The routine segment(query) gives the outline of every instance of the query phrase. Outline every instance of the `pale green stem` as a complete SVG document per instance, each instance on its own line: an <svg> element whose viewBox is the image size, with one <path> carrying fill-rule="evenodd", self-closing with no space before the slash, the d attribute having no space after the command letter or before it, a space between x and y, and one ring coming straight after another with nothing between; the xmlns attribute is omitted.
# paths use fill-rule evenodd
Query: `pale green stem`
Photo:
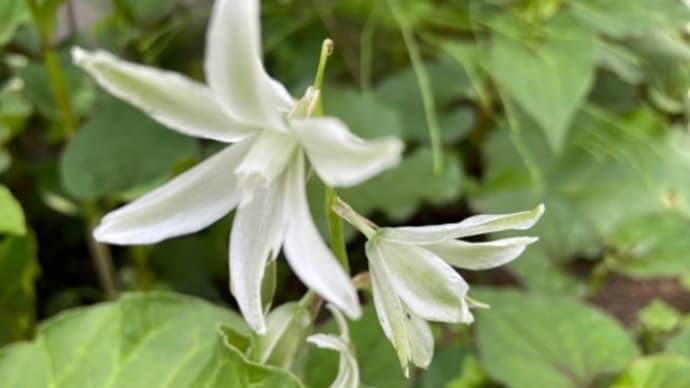
<svg viewBox="0 0 690 388"><path fill-rule="evenodd" d="M76 127L74 116L71 106L65 77L56 52L53 47L51 35L52 31L47 30L40 20L40 9L36 0L26 0L32 14L36 28L38 31L41 43L44 60L47 71L52 92L63 117L63 126L65 133L65 137L69 137L74 134Z"/></svg>
<svg viewBox="0 0 690 388"><path fill-rule="evenodd" d="M107 245L97 242L93 235L93 230L100 219L101 215L96 205L88 202L85 206L85 210L87 222L86 236L90 253L99 278L99 282L106 295L107 299L115 299L118 295L118 285L111 254Z"/></svg>
<svg viewBox="0 0 690 388"><path fill-rule="evenodd" d="M375 2L372 7L370 14L363 28L360 39L360 86L363 92L369 92L372 87L372 68L373 46L373 40L379 18L379 2Z"/></svg>
<svg viewBox="0 0 690 388"><path fill-rule="evenodd" d="M368 239L372 239L375 235L378 228L375 224L358 213L347 203L338 197L337 196L331 209L335 213L337 214L366 236Z"/></svg>
<svg viewBox="0 0 690 388"><path fill-rule="evenodd" d="M388 4L401 32L412 66L416 76L422 99L432 149L434 174L441 175L443 168L443 159L440 127L436 111L433 91L428 73L424 65L419 48L413 34L409 23L403 11L399 9L397 0L387 0Z"/></svg>
<svg viewBox="0 0 690 388"><path fill-rule="evenodd" d="M343 229L342 221L331 209L337 195L334 188L325 185L325 208L329 231L331 248L335 256L348 275L350 271ZM333 53L333 40L327 39L323 42L317 71L313 86L319 93L322 89L324 76L328 58ZM323 108L320 94L313 111L313 116L323 116Z"/></svg>

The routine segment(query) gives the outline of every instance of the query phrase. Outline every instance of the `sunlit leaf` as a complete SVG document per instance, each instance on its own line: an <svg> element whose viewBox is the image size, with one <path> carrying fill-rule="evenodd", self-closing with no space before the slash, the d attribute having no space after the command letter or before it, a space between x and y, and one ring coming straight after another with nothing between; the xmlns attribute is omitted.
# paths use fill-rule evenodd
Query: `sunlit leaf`
<svg viewBox="0 0 690 388"><path fill-rule="evenodd" d="M0 184L0 234L24 235L26 232L24 213L19 203L8 189L4 186Z"/></svg>
<svg viewBox="0 0 690 388"><path fill-rule="evenodd" d="M647 357L636 360L613 384L611 388L684 388L690 386L690 359L681 356L661 354Z"/></svg>

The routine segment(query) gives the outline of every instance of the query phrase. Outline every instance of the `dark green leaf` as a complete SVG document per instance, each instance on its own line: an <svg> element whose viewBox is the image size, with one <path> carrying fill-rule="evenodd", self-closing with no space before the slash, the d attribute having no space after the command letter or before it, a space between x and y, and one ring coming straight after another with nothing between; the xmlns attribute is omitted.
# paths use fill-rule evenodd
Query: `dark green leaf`
<svg viewBox="0 0 690 388"><path fill-rule="evenodd" d="M0 345L13 341L30 338L33 333L35 310L35 298L34 283L40 271L36 255L36 244L32 233L22 237L9 236L0 241Z"/></svg>
<svg viewBox="0 0 690 388"><path fill-rule="evenodd" d="M0 19L3 23L0 23L0 47L9 41L12 37L16 29L21 25L30 21L31 15L27 6L26 5L26 0L3 0L0 4Z"/></svg>

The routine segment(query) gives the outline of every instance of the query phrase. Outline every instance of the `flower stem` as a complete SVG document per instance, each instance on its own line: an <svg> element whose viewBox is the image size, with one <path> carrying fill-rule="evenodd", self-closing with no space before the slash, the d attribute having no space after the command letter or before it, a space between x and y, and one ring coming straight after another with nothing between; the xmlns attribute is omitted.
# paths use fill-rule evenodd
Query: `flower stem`
<svg viewBox="0 0 690 388"><path fill-rule="evenodd" d="M99 278L99 282L106 295L107 299L115 299L118 295L118 285L111 254L107 245L97 242L93 236L93 230L100 218L100 213L96 205L92 203L85 204L86 217L87 221L86 236L90 253Z"/></svg>
<svg viewBox="0 0 690 388"><path fill-rule="evenodd" d="M399 7L398 0L388 0L387 2L395 20L400 30L409 55L413 70L415 73L421 94L432 150L434 174L439 175L443 172L443 161L442 146L440 132L441 132L436 111L434 97L429 76L423 62L419 48L414 38L410 24L403 12Z"/></svg>
<svg viewBox="0 0 690 388"><path fill-rule="evenodd" d="M36 0L27 0L36 28L38 31L45 65L48 73L50 86L55 99L63 117L64 138L70 137L74 134L76 127L73 111L72 110L66 82L64 75L57 53L53 47L52 38L51 36L52 32L48 28L41 20L41 11Z"/></svg>
<svg viewBox="0 0 690 388"><path fill-rule="evenodd" d="M334 254L348 275L350 271L343 229L342 220L331 209L335 202L337 197L335 189L325 184L325 208L329 231L331 248ZM322 44L319 62L313 86L317 93L321 91L328 58L333 52L334 42L330 39L325 39ZM316 102L312 115L317 117L323 115L323 106L320 94Z"/></svg>
<svg viewBox="0 0 690 388"><path fill-rule="evenodd" d="M358 213L347 203L338 197L336 197L331 209L335 213L344 219L367 237L367 239L372 239L376 233L378 226Z"/></svg>

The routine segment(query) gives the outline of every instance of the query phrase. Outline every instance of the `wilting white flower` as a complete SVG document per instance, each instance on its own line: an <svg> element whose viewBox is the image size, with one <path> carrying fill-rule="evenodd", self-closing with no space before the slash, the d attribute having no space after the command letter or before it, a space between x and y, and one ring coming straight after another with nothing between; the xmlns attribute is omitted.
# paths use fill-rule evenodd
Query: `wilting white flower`
<svg viewBox="0 0 690 388"><path fill-rule="evenodd" d="M149 113L154 119L184 134L229 143L236 142L168 183L132 203L105 216L95 231L96 240L116 244L148 244L200 230L238 207L230 238L230 274L233 293L246 320L259 333L265 332L266 328L260 293L262 280L268 260L274 259L282 246L290 266L305 284L353 318L360 316L360 307L351 281L322 240L312 221L306 201L304 155L308 158L316 173L330 186L345 186L357 184L398 163L403 144L395 137L368 142L354 136L342 122L332 117L309 118L307 113L318 97L318 91L310 91L304 99L295 102L283 86L266 73L261 62L259 5L257 0L217 0L214 6L207 35L205 70L208 86L174 73L122 61L103 51L88 52L78 48L73 49L73 60L93 76L106 90Z"/></svg>
<svg viewBox="0 0 690 388"><path fill-rule="evenodd" d="M359 379L359 371L357 361L353 352L346 320L336 307L326 305L336 320L340 332L340 336L329 335L325 334L316 334L308 337L308 341L321 348L334 350L340 353L339 365L336 377L330 387L333 388L356 388L360 386Z"/></svg>
<svg viewBox="0 0 690 388"><path fill-rule="evenodd" d="M338 201L333 209L367 236L366 253L369 260L373 298L379 320L385 334L395 347L406 375L409 362L423 368L429 366L433 353L433 337L427 321L436 321L452 323L470 323L474 320L469 308L481 306L467 297L469 286L451 266L472 270L480 270L492 268L505 264L518 257L528 245L536 241L536 237L515 237L486 242L469 243L458 239L465 237L508 230L524 230L534 225L544 212L543 204L530 211L498 215L479 215L468 218L459 223L414 227L379 228L358 214L342 201Z"/></svg>

